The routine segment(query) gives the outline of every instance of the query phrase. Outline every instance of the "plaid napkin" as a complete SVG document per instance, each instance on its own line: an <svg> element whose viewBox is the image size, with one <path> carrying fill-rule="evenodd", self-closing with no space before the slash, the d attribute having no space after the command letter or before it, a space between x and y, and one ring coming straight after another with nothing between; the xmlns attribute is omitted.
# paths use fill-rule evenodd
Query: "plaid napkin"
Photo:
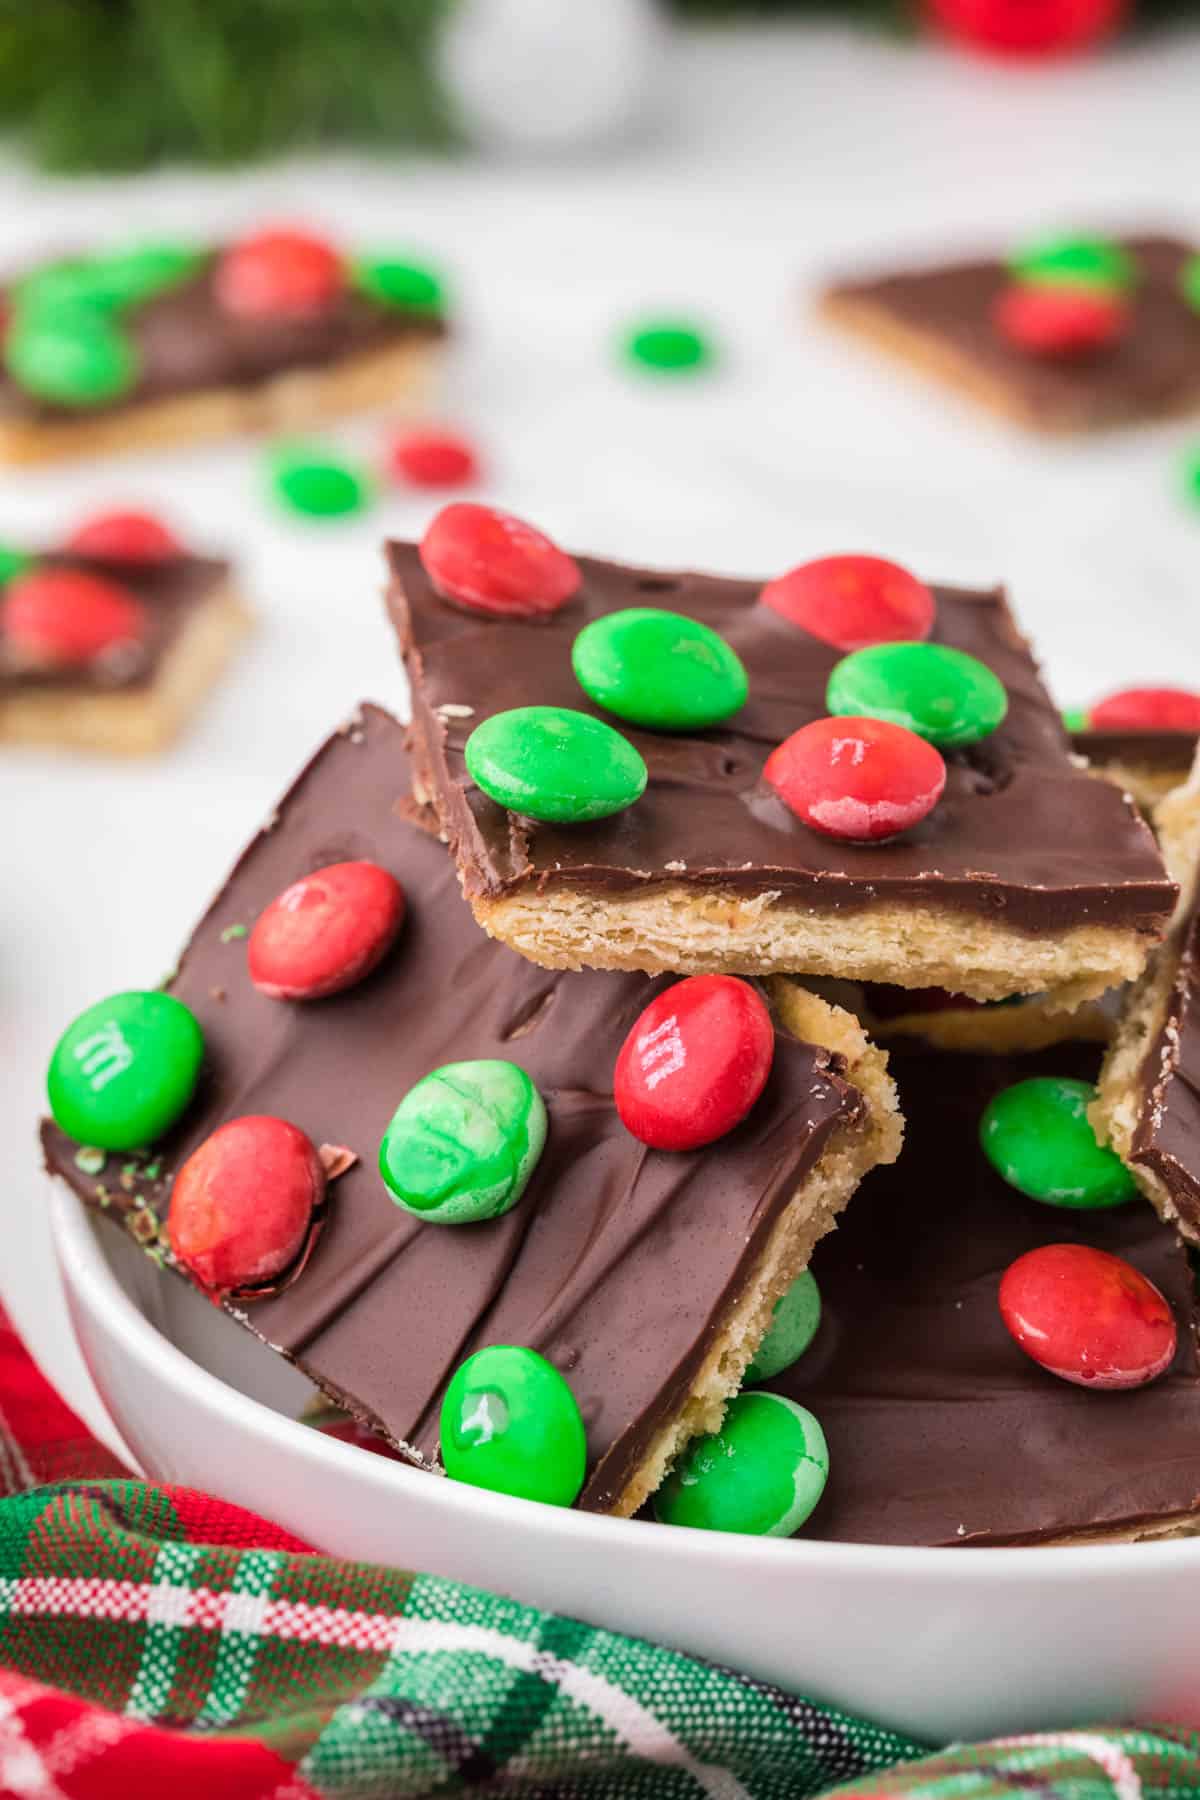
<svg viewBox="0 0 1200 1800"><path fill-rule="evenodd" d="M1037 1735L942 1753L722 1668L436 1578L326 1558L266 1521L203 1494L131 1480L49 1388L0 1313L0 1795L46 1800L304 1800L316 1797L495 1795L517 1800L795 1800L836 1788L866 1797L916 1793L934 1800L1010 1799L1017 1790L1041 1800L1142 1800L1142 1796L1200 1796L1200 1736L1172 1728Z"/></svg>

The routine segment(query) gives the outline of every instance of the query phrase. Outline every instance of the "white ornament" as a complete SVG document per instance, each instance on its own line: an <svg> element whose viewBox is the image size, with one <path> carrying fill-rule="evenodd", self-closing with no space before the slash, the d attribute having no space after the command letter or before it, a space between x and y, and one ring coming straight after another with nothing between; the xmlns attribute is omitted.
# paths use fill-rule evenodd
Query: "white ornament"
<svg viewBox="0 0 1200 1800"><path fill-rule="evenodd" d="M479 145L490 149L552 151L613 139L628 131L642 114L666 49L667 27L655 0L456 0L437 44L437 73L464 130Z"/></svg>

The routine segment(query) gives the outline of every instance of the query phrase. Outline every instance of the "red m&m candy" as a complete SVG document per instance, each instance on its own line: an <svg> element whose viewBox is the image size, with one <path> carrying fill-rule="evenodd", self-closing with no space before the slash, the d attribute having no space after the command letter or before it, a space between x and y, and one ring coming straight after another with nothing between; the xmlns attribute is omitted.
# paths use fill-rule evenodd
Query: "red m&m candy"
<svg viewBox="0 0 1200 1800"><path fill-rule="evenodd" d="M553 613L576 593L582 576L574 560L537 529L509 514L481 504L461 502L446 506L431 522L419 547L422 564L439 594L475 611L496 616L531 617Z"/></svg>
<svg viewBox="0 0 1200 1800"><path fill-rule="evenodd" d="M328 865L292 883L259 915L247 945L249 974L257 989L274 999L307 1000L325 997L346 990L367 975L381 960L399 933L405 910L404 890L389 872L368 860Z"/></svg>
<svg viewBox="0 0 1200 1800"><path fill-rule="evenodd" d="M666 989L645 1009L625 1040L615 1065L614 1096L618 1114L629 1132L652 1148L674 1151L692 1150L720 1138L744 1118L756 1102L767 1080L774 1054L774 1032L768 1009L757 991L744 980L723 974L687 978Z"/></svg>
<svg viewBox="0 0 1200 1800"><path fill-rule="evenodd" d="M1129 9L1129 0L924 0L928 16L951 38L978 51L1004 56L1037 58L1069 52L1090 45L1114 30Z"/></svg>
<svg viewBox="0 0 1200 1800"><path fill-rule="evenodd" d="M470 442L458 434L447 430L411 428L398 430L392 436L386 452L386 468L391 478L403 484L429 488L462 486L476 480L479 474L478 458Z"/></svg>
<svg viewBox="0 0 1200 1800"><path fill-rule="evenodd" d="M218 1129L193 1152L176 1175L168 1210L167 1233L173 1255L203 1289L216 1296L270 1286L291 1269L311 1239L314 1212L325 1196L326 1175L318 1152L303 1131L279 1117L252 1115L236 1118Z"/></svg>
<svg viewBox="0 0 1200 1800"><path fill-rule="evenodd" d="M244 238L225 252L215 274L215 290L220 304L231 313L246 317L312 313L324 309L344 290L346 278L342 256L327 241L303 231L288 229L268 229Z"/></svg>
<svg viewBox="0 0 1200 1800"><path fill-rule="evenodd" d="M17 577L7 586L0 601L0 629L14 655L39 665L70 667L86 665L120 645L141 642L146 630L146 612L136 596L117 584L80 570L40 567Z"/></svg>
<svg viewBox="0 0 1200 1800"><path fill-rule="evenodd" d="M893 836L919 822L934 808L944 789L946 776L945 762L936 747L902 726L869 717L838 717L817 720L791 734L767 759L763 775L788 807L811 828L834 839L864 842Z"/></svg>
<svg viewBox="0 0 1200 1800"><path fill-rule="evenodd" d="M765 605L827 644L847 652L887 641L917 641L927 638L932 628L936 608L930 589L898 564L874 556L854 554L830 556L800 565L764 586L760 598Z"/></svg>
<svg viewBox="0 0 1200 1800"><path fill-rule="evenodd" d="M167 526L150 514L137 511L114 511L96 515L84 521L68 538L66 548L81 555L106 560L155 565L175 560L184 553L183 546Z"/></svg>
<svg viewBox="0 0 1200 1800"><path fill-rule="evenodd" d="M1181 689L1161 687L1157 688L1133 688L1114 693L1099 702L1088 711L1088 725L1093 729L1103 730L1200 732L1200 694Z"/></svg>
<svg viewBox="0 0 1200 1800"><path fill-rule="evenodd" d="M1034 355L1066 358L1087 356L1111 347L1123 336L1129 322L1129 304L1119 292L1091 286L1056 283L1017 282L1005 289L994 306L993 318L996 329L1012 346Z"/></svg>
<svg viewBox="0 0 1200 1800"><path fill-rule="evenodd" d="M1177 1337L1174 1315L1162 1294L1143 1274L1122 1259L1086 1245L1053 1244L1030 1251L1011 1264L1000 1282L999 1307L1005 1325L1021 1349L1048 1372L1077 1385L1106 1389L1140 1388L1163 1373L1174 1359Z"/></svg>

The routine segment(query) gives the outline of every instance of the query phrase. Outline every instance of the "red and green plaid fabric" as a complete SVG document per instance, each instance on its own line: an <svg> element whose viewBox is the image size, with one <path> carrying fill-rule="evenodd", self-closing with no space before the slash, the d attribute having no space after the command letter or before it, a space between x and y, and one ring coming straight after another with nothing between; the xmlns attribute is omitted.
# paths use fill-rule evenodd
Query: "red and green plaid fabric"
<svg viewBox="0 0 1200 1800"><path fill-rule="evenodd" d="M470 1794L532 1800L794 1800L835 1789L864 1796L917 1795L933 1800L999 1800L1021 1790L1042 1800L1133 1800L1200 1795L1200 1736L1173 1728L1045 1734L941 1753L726 1669L436 1578L326 1558L270 1524L206 1495L130 1480L46 1385L0 1314L0 1795L40 1800L299 1800Z"/></svg>

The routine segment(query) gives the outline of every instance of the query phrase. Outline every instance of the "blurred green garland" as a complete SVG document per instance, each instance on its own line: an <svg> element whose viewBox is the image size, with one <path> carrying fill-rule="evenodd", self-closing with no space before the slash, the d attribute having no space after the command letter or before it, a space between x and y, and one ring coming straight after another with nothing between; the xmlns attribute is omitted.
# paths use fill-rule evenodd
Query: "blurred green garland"
<svg viewBox="0 0 1200 1800"><path fill-rule="evenodd" d="M432 143L447 136L447 124L429 69L429 44L447 0L0 0L0 130L12 131L46 169L75 172L130 170L175 157L228 164L299 145L335 141L357 144Z"/></svg>
<svg viewBox="0 0 1200 1800"><path fill-rule="evenodd" d="M0 0L0 127L48 170L66 172L135 170L172 158L222 163L245 161L297 146L336 142L354 145L436 144L452 138L450 123L431 72L431 48L438 24L452 0ZM823 10L900 24L908 14L908 0L672 0L677 12L711 19ZM1138 17L1200 11L1200 0L1139 0Z"/></svg>

